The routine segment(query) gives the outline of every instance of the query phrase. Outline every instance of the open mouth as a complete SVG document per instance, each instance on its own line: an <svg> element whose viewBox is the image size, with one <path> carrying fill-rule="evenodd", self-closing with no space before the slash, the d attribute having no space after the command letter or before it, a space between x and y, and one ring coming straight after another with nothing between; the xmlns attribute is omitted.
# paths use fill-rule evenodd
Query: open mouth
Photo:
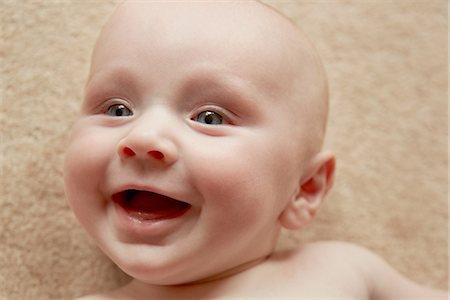
<svg viewBox="0 0 450 300"><path fill-rule="evenodd" d="M159 194L147 191L131 189L117 193L112 196L112 200L117 204L131 217L142 222L147 221L156 221L166 219L170 219L178 217L185 213L191 206L190 204Z"/></svg>

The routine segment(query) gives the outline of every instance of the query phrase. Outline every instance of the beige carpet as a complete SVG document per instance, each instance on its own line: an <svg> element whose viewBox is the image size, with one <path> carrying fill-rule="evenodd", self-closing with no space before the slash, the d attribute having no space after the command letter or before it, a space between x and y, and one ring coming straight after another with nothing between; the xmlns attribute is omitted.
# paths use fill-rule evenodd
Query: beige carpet
<svg viewBox="0 0 450 300"><path fill-rule="evenodd" d="M338 159L336 186L314 224L302 231L286 233L282 239L282 248L311 240L336 239L358 243L376 251L399 270L415 280L431 286L446 289L448 284L447 242L448 238L447 210L447 1L430 0L362 1L311 0L307 1L278 2L273 5L295 20L313 39L323 56L330 78L332 104L327 145L336 151ZM64 199L62 176L63 155L70 127L82 97L82 88L87 74L89 54L101 26L115 6L115 1L74 0L34 1L1 0L1 149L0 248L0 299L62 299L114 287L128 280L96 248L74 219Z"/></svg>

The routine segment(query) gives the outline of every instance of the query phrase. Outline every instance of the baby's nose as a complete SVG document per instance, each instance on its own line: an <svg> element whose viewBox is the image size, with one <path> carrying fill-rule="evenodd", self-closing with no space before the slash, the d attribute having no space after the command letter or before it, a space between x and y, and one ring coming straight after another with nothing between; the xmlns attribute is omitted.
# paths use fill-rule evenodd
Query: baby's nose
<svg viewBox="0 0 450 300"><path fill-rule="evenodd" d="M123 139L119 142L118 149L118 155L123 159L139 158L138 159L159 161L168 165L175 163L178 159L178 149L174 140L175 132L176 128L171 128L169 120L162 113L155 115L156 114L139 116L140 120L136 120L132 128Z"/></svg>
<svg viewBox="0 0 450 300"><path fill-rule="evenodd" d="M135 150L140 147L133 146L131 147L129 146L123 145L119 150L119 154L123 159L130 158L136 156L143 158L152 158L159 161L163 162L167 164L172 164L178 159L178 155L176 154L174 150L170 149L170 146L155 145L147 148L152 150Z"/></svg>

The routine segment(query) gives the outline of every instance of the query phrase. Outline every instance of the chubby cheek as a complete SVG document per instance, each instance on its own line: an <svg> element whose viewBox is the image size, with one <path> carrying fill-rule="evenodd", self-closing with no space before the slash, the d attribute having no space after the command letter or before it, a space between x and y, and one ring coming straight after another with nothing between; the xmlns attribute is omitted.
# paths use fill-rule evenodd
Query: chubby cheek
<svg viewBox="0 0 450 300"><path fill-rule="evenodd" d="M249 137L241 138L224 138L213 145L198 149L194 157L196 168L189 168L195 172L192 177L196 180L195 184L199 189L204 198L204 205L203 210L208 210L208 221L215 224L219 227L234 228L241 234L244 228L251 230L258 230L272 228L277 219L282 206L283 200L289 194L289 190L293 189L292 184L286 180L284 173L291 171L284 169L287 158L275 152L277 147L272 147L262 139Z"/></svg>
<svg viewBox="0 0 450 300"><path fill-rule="evenodd" d="M82 127L76 127L72 136L71 141L66 153L64 171L65 191L70 205L77 217L83 225L92 222L92 218L98 216L99 211L103 208L105 203L101 200L99 188L111 154L111 143L105 138L109 135L100 132L94 128L86 129Z"/></svg>

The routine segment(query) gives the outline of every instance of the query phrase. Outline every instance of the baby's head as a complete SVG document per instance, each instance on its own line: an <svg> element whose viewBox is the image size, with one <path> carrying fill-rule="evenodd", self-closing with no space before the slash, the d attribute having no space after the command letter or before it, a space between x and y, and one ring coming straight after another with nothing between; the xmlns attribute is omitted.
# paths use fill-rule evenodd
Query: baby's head
<svg viewBox="0 0 450 300"><path fill-rule="evenodd" d="M66 159L65 178L67 196L77 218L101 248L116 264L133 277L152 284L178 284L202 280L236 272L269 255L274 250L280 228L299 229L313 218L332 182L334 167L334 156L322 148L327 112L327 84L319 58L311 44L293 24L267 6L254 2L206 2L184 3L139 2L122 4L105 26L95 47L81 115L76 124Z"/></svg>

